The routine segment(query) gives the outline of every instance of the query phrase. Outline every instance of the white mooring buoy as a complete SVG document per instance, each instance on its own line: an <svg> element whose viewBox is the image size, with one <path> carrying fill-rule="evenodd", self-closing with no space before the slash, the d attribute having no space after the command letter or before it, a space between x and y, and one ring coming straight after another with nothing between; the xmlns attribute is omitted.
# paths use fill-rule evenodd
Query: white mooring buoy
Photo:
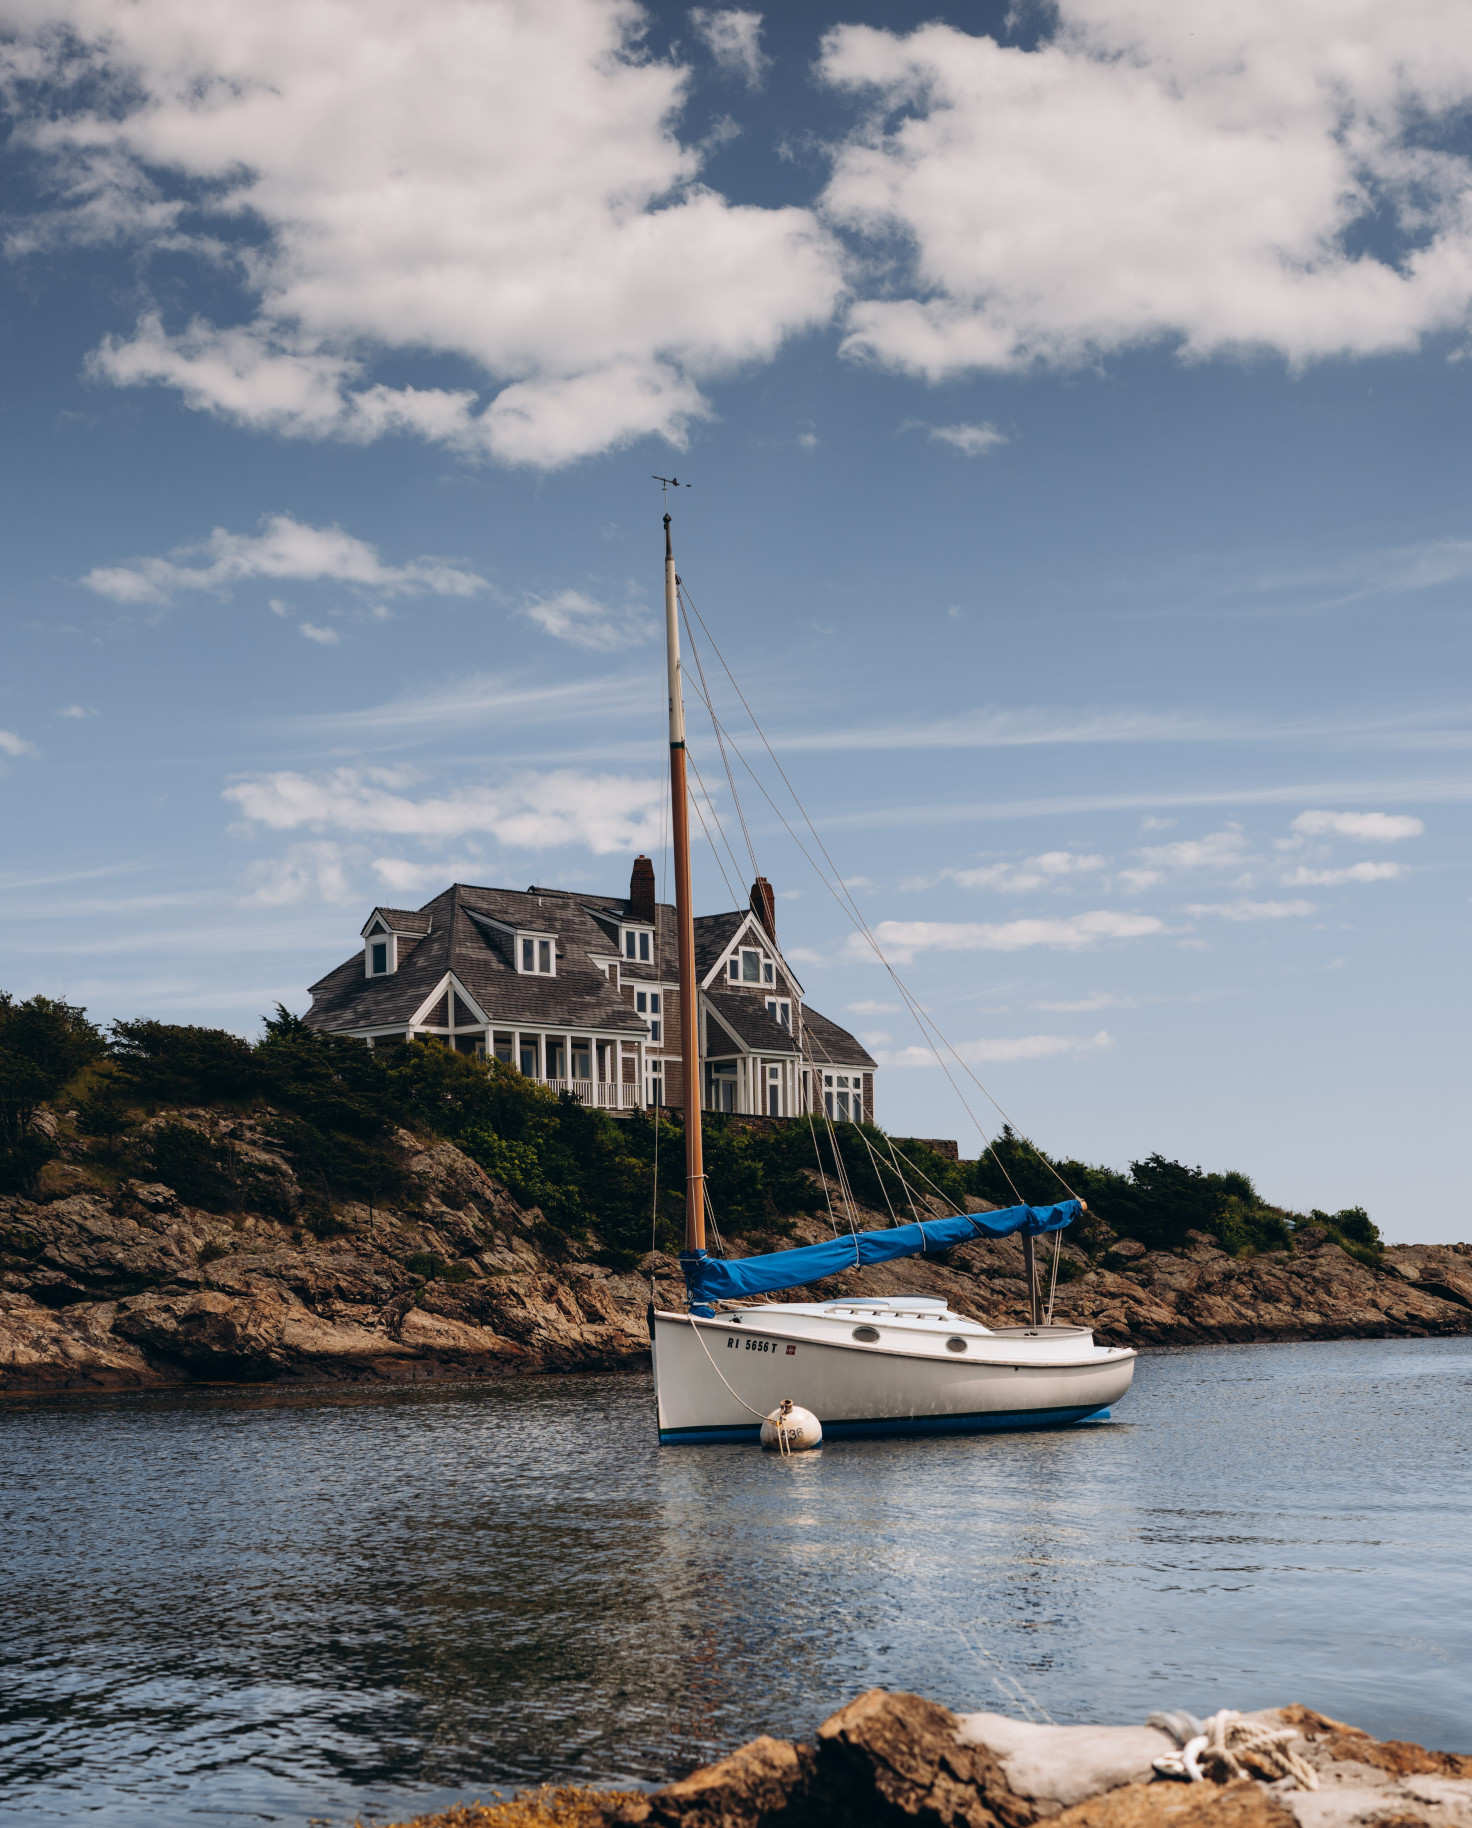
<svg viewBox="0 0 1472 1828"><path fill-rule="evenodd" d="M819 1447L822 1443L822 1428L818 1418L809 1411L793 1404L790 1398L784 1398L779 1407L771 1412L762 1423L760 1437L762 1448L786 1455Z"/></svg>

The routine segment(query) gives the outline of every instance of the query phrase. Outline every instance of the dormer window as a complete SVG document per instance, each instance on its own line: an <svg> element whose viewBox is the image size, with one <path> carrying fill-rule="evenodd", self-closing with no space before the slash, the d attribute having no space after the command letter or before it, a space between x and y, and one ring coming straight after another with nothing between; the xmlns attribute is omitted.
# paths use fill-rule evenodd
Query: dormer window
<svg viewBox="0 0 1472 1828"><path fill-rule="evenodd" d="M651 962L652 952L652 934L647 930L628 928L624 929L624 955L627 960L643 963Z"/></svg>
<svg viewBox="0 0 1472 1828"><path fill-rule="evenodd" d="M554 940L548 937L522 935L519 939L517 952L519 973L530 975L555 975L556 949Z"/></svg>
<svg viewBox="0 0 1472 1828"><path fill-rule="evenodd" d="M364 945L364 957L365 975L375 977L392 974L397 968L397 936L379 919L375 919L366 931Z"/></svg>

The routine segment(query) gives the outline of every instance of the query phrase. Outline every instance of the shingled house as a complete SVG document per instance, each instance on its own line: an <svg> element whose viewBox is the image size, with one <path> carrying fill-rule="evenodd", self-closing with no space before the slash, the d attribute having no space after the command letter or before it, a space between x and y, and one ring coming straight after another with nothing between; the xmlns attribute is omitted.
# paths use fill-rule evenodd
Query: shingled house
<svg viewBox="0 0 1472 1828"><path fill-rule="evenodd" d="M308 1026L368 1040L434 1037L461 1051L488 1054L583 1100L614 1112L683 1101L675 909L656 900L653 866L643 855L634 864L626 899L532 886L524 892L455 884L417 911L376 907L362 929L362 948L312 987ZM823 1110L836 1119L873 1118L875 1062L854 1036L804 1003L802 989L776 943L774 892L758 877L747 908L700 917L694 921L703 1102L707 1110L787 1116Z"/></svg>

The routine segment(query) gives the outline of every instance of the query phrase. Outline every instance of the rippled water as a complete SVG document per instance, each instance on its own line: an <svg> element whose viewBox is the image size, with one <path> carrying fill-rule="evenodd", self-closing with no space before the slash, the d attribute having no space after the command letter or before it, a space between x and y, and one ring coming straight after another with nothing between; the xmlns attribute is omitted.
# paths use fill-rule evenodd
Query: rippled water
<svg viewBox="0 0 1472 1828"><path fill-rule="evenodd" d="M1472 1441L1472 1343L1460 1340L1190 1349L1147 1355L1115 1423L1037 1435L846 1443L786 1464L748 1447L658 1449L647 1378L547 1378L487 1386L331 1391L221 1389L129 1398L13 1400L1 1410L0 1815L45 1824L96 1815L129 1828L410 1814L448 1796L545 1780L658 1781L761 1730L800 1735L866 1685L913 1688L949 1703L1067 1719L1136 1720L1157 1704L1252 1707L1297 1698L1382 1733L1472 1751L1472 1603L1465 1557Z"/></svg>

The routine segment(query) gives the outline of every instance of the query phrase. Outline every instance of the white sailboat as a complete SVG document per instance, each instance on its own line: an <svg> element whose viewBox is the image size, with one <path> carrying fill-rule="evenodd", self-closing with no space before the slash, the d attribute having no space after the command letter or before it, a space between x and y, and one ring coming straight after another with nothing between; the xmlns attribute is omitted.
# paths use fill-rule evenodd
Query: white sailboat
<svg viewBox="0 0 1472 1828"><path fill-rule="evenodd" d="M1083 1212L1081 1200L951 1216L834 1237L815 1245L743 1259L712 1258L706 1248L698 997L691 887L689 813L678 597L669 512L664 517L672 826L679 975L686 1182L685 1248L680 1257L689 1299L686 1313L651 1309L651 1329L660 1443L756 1441L763 1419L787 1400L816 1416L828 1437L992 1431L1067 1425L1104 1414L1130 1387L1136 1354L1130 1349L1097 1346L1087 1327L1042 1325L1033 1243L1036 1236L1059 1231ZM820 1303L758 1303L718 1311L715 1302L800 1287L850 1268L948 1248L971 1239L1020 1235L1024 1243L1033 1325L994 1330L951 1312L943 1301L921 1297L842 1298Z"/></svg>

